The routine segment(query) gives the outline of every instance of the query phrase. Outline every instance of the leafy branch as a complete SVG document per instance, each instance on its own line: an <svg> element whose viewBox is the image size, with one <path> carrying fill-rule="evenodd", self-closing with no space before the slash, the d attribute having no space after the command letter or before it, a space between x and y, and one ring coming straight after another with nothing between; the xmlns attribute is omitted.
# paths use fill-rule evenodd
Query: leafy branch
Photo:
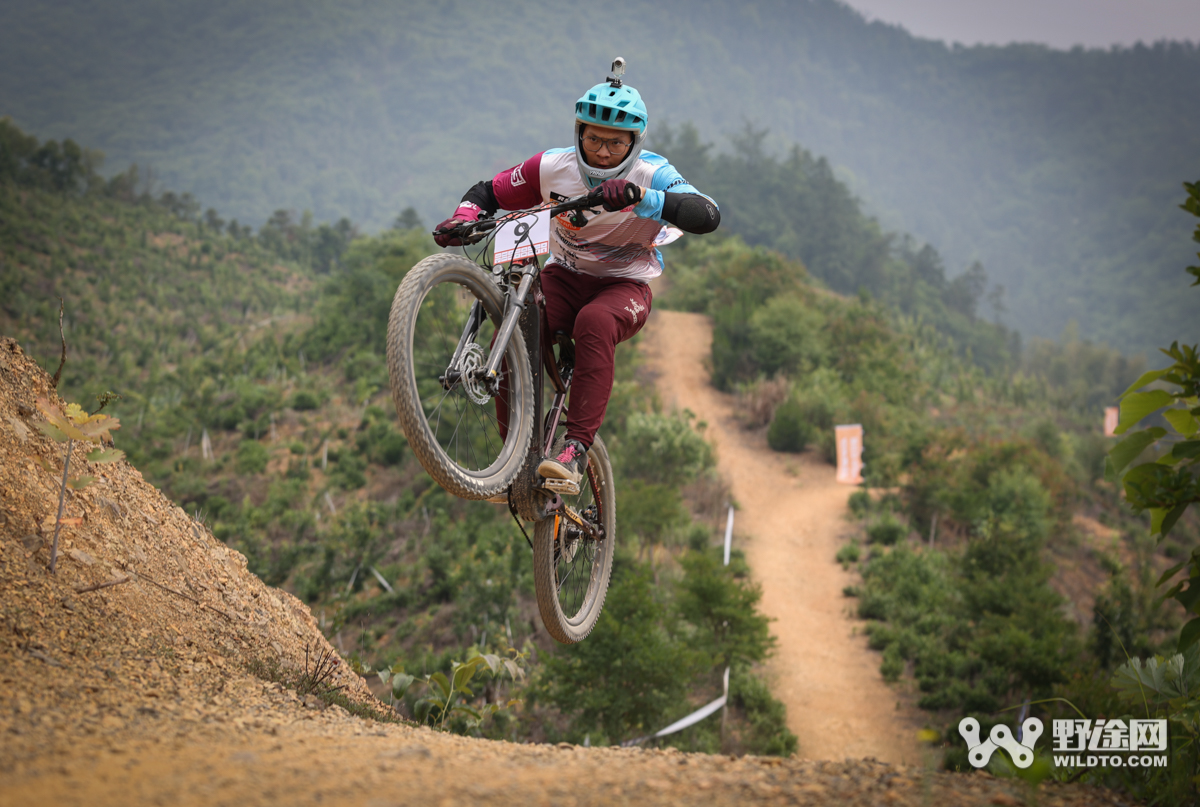
<svg viewBox="0 0 1200 807"><path fill-rule="evenodd" d="M1190 506L1200 500L1200 345L1173 344L1162 352L1175 362L1166 368L1145 373L1121 395L1118 434L1130 433L1111 449L1106 460L1106 479L1123 482L1127 503L1137 512L1150 512L1152 533L1162 542ZM1182 569L1189 567L1188 577L1171 587L1162 597L1176 599L1192 617L1184 626L1180 635L1178 649L1182 652L1200 640L1200 548L1196 548L1186 560L1167 570L1158 581L1158 586L1165 584ZM1183 183L1189 195L1182 207L1200 219L1200 183ZM1165 425L1129 431L1148 417L1160 411ZM1156 458L1136 463L1155 444L1166 447ZM1198 277L1194 286L1200 285L1200 267L1189 267L1188 272ZM1200 228L1198 224L1192 238L1200 244ZM1143 389L1153 384L1158 388Z"/></svg>
<svg viewBox="0 0 1200 807"><path fill-rule="evenodd" d="M1188 198L1179 207L1200 219L1200 182L1192 183L1184 182L1184 187L1188 194ZM1197 278L1192 286L1200 286L1200 265L1187 267L1187 272ZM1198 222L1192 236L1193 241L1200 243L1200 224ZM1196 256L1200 259L1200 252Z"/></svg>
<svg viewBox="0 0 1200 807"><path fill-rule="evenodd" d="M1200 734L1200 647L1194 644L1169 658L1155 656L1144 661L1133 657L1115 671L1111 683L1122 700L1135 703L1144 702L1147 717L1165 716L1172 727L1172 749L1176 759L1191 756L1193 771Z"/></svg>

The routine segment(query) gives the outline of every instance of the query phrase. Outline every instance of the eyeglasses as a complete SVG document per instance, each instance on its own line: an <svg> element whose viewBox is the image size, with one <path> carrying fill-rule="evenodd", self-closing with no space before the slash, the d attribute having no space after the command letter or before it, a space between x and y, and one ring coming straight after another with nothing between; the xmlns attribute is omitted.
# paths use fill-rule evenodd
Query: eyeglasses
<svg viewBox="0 0 1200 807"><path fill-rule="evenodd" d="M592 135L587 135L582 138L582 143L585 150L591 153L598 152L603 146L607 146L609 152L615 156L623 155L630 147L631 143L624 141L620 138L608 139L599 138Z"/></svg>

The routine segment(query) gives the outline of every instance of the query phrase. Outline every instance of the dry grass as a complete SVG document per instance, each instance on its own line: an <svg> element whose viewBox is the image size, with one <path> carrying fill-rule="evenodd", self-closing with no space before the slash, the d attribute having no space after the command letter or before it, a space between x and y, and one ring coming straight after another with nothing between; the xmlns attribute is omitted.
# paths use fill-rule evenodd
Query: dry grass
<svg viewBox="0 0 1200 807"><path fill-rule="evenodd" d="M771 421L777 408L787 397L790 391L790 385L786 378L781 376L776 378L757 381L740 389L737 395L738 421L743 428L752 430L767 426Z"/></svg>

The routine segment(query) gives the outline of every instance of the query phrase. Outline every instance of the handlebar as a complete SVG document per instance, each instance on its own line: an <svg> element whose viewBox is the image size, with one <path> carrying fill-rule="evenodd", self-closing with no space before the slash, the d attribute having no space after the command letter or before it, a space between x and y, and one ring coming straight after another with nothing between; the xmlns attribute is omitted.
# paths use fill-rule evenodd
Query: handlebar
<svg viewBox="0 0 1200 807"><path fill-rule="evenodd" d="M469 244L476 243L484 238L490 232L508 221L548 209L543 207L520 211L514 211L496 219L481 219L471 222L464 222L454 227L432 231L434 235L452 235ZM554 217L563 213L591 209L602 205L598 189L586 194L563 201L548 208L550 216Z"/></svg>

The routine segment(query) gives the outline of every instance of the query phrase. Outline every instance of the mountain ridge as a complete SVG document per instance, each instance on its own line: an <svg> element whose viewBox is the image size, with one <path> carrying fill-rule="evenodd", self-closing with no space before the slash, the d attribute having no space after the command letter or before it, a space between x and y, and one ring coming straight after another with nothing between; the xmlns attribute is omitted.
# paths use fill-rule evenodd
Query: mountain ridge
<svg viewBox="0 0 1200 807"><path fill-rule="evenodd" d="M165 5L129 0L95 10L75 0L53 10L12 6L0 16L0 94L18 124L43 136L72 137L107 151L113 169L133 161L152 166L162 180L243 221L261 222L281 203L328 221L345 215L373 230L387 225L402 207L413 205L429 220L438 220L469 184L570 136L569 106L580 91L601 78L616 49L630 61L629 79L649 99L653 126L696 121L705 140L721 142L748 122L771 130L768 146L777 149L796 142L829 158L887 228L908 231L940 250L953 276L977 259L1009 291L1008 321L1028 334L1054 337L1074 318L1085 336L1134 351L1186 338L1186 310L1168 291L1188 252L1186 228L1176 225L1174 206L1200 140L1192 98L1200 97L1200 52L1190 42L1064 52L1033 45L951 47L863 17L835 0L761 0L743 5L616 2L611 15L638 19L615 39L588 35L595 23L585 12L541 1L513 11L471 2L406 4L402 11L373 0L257 4L251 10L230 2Z"/></svg>

